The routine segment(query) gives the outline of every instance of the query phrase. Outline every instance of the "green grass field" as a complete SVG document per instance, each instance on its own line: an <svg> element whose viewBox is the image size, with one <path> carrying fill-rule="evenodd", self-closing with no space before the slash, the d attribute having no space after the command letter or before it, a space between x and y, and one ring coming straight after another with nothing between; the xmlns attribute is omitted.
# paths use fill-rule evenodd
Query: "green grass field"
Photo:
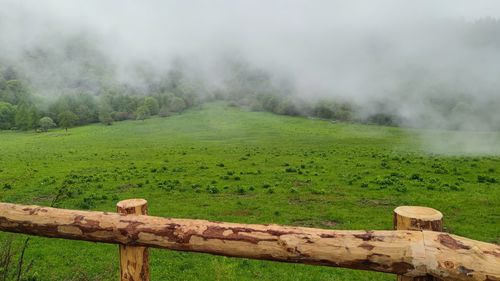
<svg viewBox="0 0 500 281"><path fill-rule="evenodd" d="M424 152L420 142L422 131L386 127L345 124L245 111L220 104L210 104L174 117L118 122L109 127L100 124L44 133L0 132L0 201L29 204L48 205L57 197L55 207L114 211L116 202L129 198L144 198L148 200L150 215L247 223L270 223L336 229L392 229L392 210L399 205L421 205L436 208L444 213L446 231L471 238L496 243L500 243L500 156L441 156ZM150 262L152 280L395 280L393 275L332 268L239 259L152 249ZM38 276L38 280L118 280L118 246L75 241L32 237L25 254L27 263L33 261L30 272ZM0 234L2 240L13 237L18 244L25 238L21 235Z"/></svg>

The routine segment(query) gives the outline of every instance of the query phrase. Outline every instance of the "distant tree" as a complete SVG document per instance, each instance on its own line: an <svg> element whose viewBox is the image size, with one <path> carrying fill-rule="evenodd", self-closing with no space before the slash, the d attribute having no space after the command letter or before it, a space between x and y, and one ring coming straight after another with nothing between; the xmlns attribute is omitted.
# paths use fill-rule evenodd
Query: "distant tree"
<svg viewBox="0 0 500 281"><path fill-rule="evenodd" d="M16 72L12 66L9 66L4 70L3 75L4 79L7 80L16 80L18 76Z"/></svg>
<svg viewBox="0 0 500 281"><path fill-rule="evenodd" d="M157 94L155 96L158 101L160 109L164 107L169 105L171 101L174 97L175 96L173 93L169 92L165 92Z"/></svg>
<svg viewBox="0 0 500 281"><path fill-rule="evenodd" d="M286 99L288 100L284 100L278 105L276 109L276 113L284 115L295 116L300 115L300 112L297 107L293 102L293 101Z"/></svg>
<svg viewBox="0 0 500 281"><path fill-rule="evenodd" d="M107 125L111 125L113 121L113 119L111 115L112 109L108 102L104 101L102 101L99 107L99 118L100 122Z"/></svg>
<svg viewBox="0 0 500 281"><path fill-rule="evenodd" d="M94 97L86 93L81 93L71 94L67 93L58 97L55 101L50 104L48 110L48 116L54 119L57 123L59 122L58 117L59 114L65 111L70 111L74 113L79 117L76 123L81 125L90 123L94 122L98 120L98 108Z"/></svg>
<svg viewBox="0 0 500 281"><path fill-rule="evenodd" d="M345 121L350 121L353 119L354 111L353 106L347 103L342 103L340 104L336 104L336 106L334 108L334 117L336 120Z"/></svg>
<svg viewBox="0 0 500 281"><path fill-rule="evenodd" d="M10 129L15 126L15 124L16 110L14 106L9 103L4 102L0 102L0 129L3 130Z"/></svg>
<svg viewBox="0 0 500 281"><path fill-rule="evenodd" d="M177 97L173 97L171 101L170 100L169 110L172 112L181 112L186 108L186 104L182 98Z"/></svg>
<svg viewBox="0 0 500 281"><path fill-rule="evenodd" d="M280 99L278 96L271 94L262 94L260 99L262 100L262 108L267 111L276 113L278 112L278 108L280 104Z"/></svg>
<svg viewBox="0 0 500 281"><path fill-rule="evenodd" d="M76 95L75 100L74 110L73 111L78 115L79 119L79 124L86 124L98 121L98 113L99 107L96 101L95 97L87 93L80 93Z"/></svg>
<svg viewBox="0 0 500 281"><path fill-rule="evenodd" d="M78 117L78 123L84 125L82 124L87 124L91 122L92 122L93 117L89 107L88 106L84 104L81 104L77 106L75 110L75 113Z"/></svg>
<svg viewBox="0 0 500 281"><path fill-rule="evenodd" d="M188 79L184 79L180 81L180 82L175 90L175 91L179 97L181 97L184 101L187 107L189 107L193 106L196 102L197 96L197 92L201 90L199 90L200 85L191 81L186 80Z"/></svg>
<svg viewBox="0 0 500 281"><path fill-rule="evenodd" d="M21 103L17 108L17 110L15 118L15 126L19 129L23 130L27 130L31 129L35 127L38 120L38 116L36 108L32 105L29 105L25 103Z"/></svg>
<svg viewBox="0 0 500 281"><path fill-rule="evenodd" d="M59 121L59 126L65 129L66 132L70 126L71 127L72 127L78 119L78 116L72 112L70 111L65 111L61 113L60 113L58 117Z"/></svg>
<svg viewBox="0 0 500 281"><path fill-rule="evenodd" d="M25 130L31 127L31 122L29 114L28 107L26 104L22 104L17 107L17 110L15 118L15 126L20 129Z"/></svg>
<svg viewBox="0 0 500 281"><path fill-rule="evenodd" d="M314 106L313 111L313 115L320 118L329 119L333 119L334 117L334 112L331 105L327 102L323 101L320 101Z"/></svg>
<svg viewBox="0 0 500 281"><path fill-rule="evenodd" d="M7 102L14 105L17 105L17 100L14 92L13 92L11 87L9 87L9 83L7 83L11 81L6 81L2 82L2 89L0 89L0 101Z"/></svg>
<svg viewBox="0 0 500 281"><path fill-rule="evenodd" d="M159 104L157 100L153 97L146 97L143 104L144 106L148 107L149 111L151 115L157 115L159 112Z"/></svg>
<svg viewBox="0 0 500 281"><path fill-rule="evenodd" d="M46 116L46 117L41 118L39 121L39 125L42 131L46 132L51 128L56 127L56 125L52 118Z"/></svg>
<svg viewBox="0 0 500 281"><path fill-rule="evenodd" d="M117 112L115 111L111 113L111 117L113 121L121 121L135 119L133 113L125 112Z"/></svg>
<svg viewBox="0 0 500 281"><path fill-rule="evenodd" d="M131 94L124 94L118 93L113 90L106 93L102 98L108 102L112 109L112 111L121 112L127 112L131 113L135 112L140 102L139 97L135 96Z"/></svg>
<svg viewBox="0 0 500 281"><path fill-rule="evenodd" d="M17 105L21 103L29 103L31 97L30 93L23 83L19 80L7 80L5 83L5 89L2 91L0 91L0 101L8 102L14 105Z"/></svg>
<svg viewBox="0 0 500 281"><path fill-rule="evenodd" d="M136 112L136 119L139 120L143 120L143 121L149 117L150 117L150 113L149 108L145 105L143 105L139 107Z"/></svg>
<svg viewBox="0 0 500 281"><path fill-rule="evenodd" d="M167 117L172 115L172 113L168 107L167 106L163 106L160 110L159 112L159 116L162 117Z"/></svg>
<svg viewBox="0 0 500 281"><path fill-rule="evenodd" d="M3 91L5 90L6 86L6 81L4 77L2 72L0 70L0 102L2 99Z"/></svg>
<svg viewBox="0 0 500 281"><path fill-rule="evenodd" d="M388 126L396 126L400 124L401 123L400 119L396 116L392 114L386 113L376 113L369 116L366 121L367 122L371 124L383 125Z"/></svg>
<svg viewBox="0 0 500 281"><path fill-rule="evenodd" d="M39 118L40 118L38 110L32 103L29 107L29 111L30 117L32 121L32 127L30 128L36 128L38 125Z"/></svg>
<svg viewBox="0 0 500 281"><path fill-rule="evenodd" d="M66 96L61 96L59 97L53 102L49 105L48 112L50 117L57 123L59 123L58 115L62 113L62 112L69 111L71 110L68 99L68 96L64 95Z"/></svg>

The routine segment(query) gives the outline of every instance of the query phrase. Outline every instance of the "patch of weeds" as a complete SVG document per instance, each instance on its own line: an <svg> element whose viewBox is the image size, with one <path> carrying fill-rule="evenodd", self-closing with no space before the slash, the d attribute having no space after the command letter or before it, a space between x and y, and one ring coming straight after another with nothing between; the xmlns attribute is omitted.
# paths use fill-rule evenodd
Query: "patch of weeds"
<svg viewBox="0 0 500 281"><path fill-rule="evenodd" d="M414 181L423 182L424 180L424 179L420 174L416 173L415 173L411 175L410 175L409 179Z"/></svg>
<svg viewBox="0 0 500 281"><path fill-rule="evenodd" d="M486 175L478 175L477 178L477 182L480 183L497 183L497 179Z"/></svg>
<svg viewBox="0 0 500 281"><path fill-rule="evenodd" d="M448 174L449 172L444 166L438 163L434 164L430 167L434 168L434 173L437 174Z"/></svg>
<svg viewBox="0 0 500 281"><path fill-rule="evenodd" d="M405 193L409 190L408 189L404 184L399 183L395 188L396 190L397 191L401 193Z"/></svg>
<svg viewBox="0 0 500 281"><path fill-rule="evenodd" d="M95 199L94 195L90 195L92 196L84 197L82 200L82 202L80 202L79 206L81 209L85 209L87 210L91 209L95 207Z"/></svg>
<svg viewBox="0 0 500 281"><path fill-rule="evenodd" d="M311 194L318 195L322 195L326 194L326 191L323 189L319 189L319 188L317 189L311 189Z"/></svg>
<svg viewBox="0 0 500 281"><path fill-rule="evenodd" d="M219 189L215 186L211 186L207 188L208 193L212 194L216 194L219 193Z"/></svg>
<svg viewBox="0 0 500 281"><path fill-rule="evenodd" d="M238 186L236 190L236 192L238 195L242 195L246 194L246 191L244 187L240 186Z"/></svg>

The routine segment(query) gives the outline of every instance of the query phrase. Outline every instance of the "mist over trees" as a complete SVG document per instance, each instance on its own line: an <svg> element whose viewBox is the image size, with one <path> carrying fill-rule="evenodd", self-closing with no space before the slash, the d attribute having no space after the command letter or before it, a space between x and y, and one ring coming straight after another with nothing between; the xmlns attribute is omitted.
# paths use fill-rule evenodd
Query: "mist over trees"
<svg viewBox="0 0 500 281"><path fill-rule="evenodd" d="M460 130L499 131L500 127L500 82L499 78L500 20L489 17L480 17L470 20L457 17L426 20L401 13L411 19L396 26L389 20L383 21L384 17L392 19L395 15L380 13L380 18L347 18L350 28L346 28L341 19L333 20L330 14L320 13L316 6L302 13L300 4L290 4L290 13L304 16L304 27L285 21L282 25L271 24L270 16L281 18L280 14L263 12L261 22L250 19L232 19L236 30L248 36L243 38L222 28L211 18L212 8L198 18L219 36L221 46L212 51L197 27L192 30L181 25L157 38L160 27L144 24L150 29L117 29L115 38L101 31L107 22L91 22L80 18L70 21L52 8L61 6L70 16L72 11L62 3L42 6L46 13L38 13L31 4L5 3L11 12L0 11L0 38L5 44L0 44L0 129L30 130L40 128L40 118L49 117L58 126L64 128L100 122L109 126L116 121L145 119L151 116L167 117L206 102L220 100L250 110L295 116L303 116L348 122ZM179 3L178 12L190 18L196 14ZM258 32L250 33L241 27L250 23ZM243 13L242 6L234 4L231 8L236 14ZM185 36L190 30L199 41L188 41ZM30 33L32 39L19 40L23 32ZM125 37L138 31L146 38ZM169 42L181 42L175 49ZM380 26L370 26L371 22L380 22ZM358 7L351 8L350 12L358 12ZM321 3L321 7L337 4ZM67 26L55 23L68 22ZM150 39L158 40L155 46Z"/></svg>
<svg viewBox="0 0 500 281"><path fill-rule="evenodd" d="M77 76L74 80L66 80L60 86L59 90L50 88L50 91L59 91L49 96L45 95L48 89L37 87L41 86L33 82L27 76L23 76L14 70L16 66L4 66L0 64L0 95L0 129L6 130L11 129L27 130L41 128L45 132L47 127L39 123L40 115L51 119L60 127L66 129L73 126L99 122L110 125L115 121L145 119L150 116L160 115L165 117L182 111L197 104L201 101L201 93L197 92L189 85L190 81L176 73L167 73L165 77L155 82L150 82L142 87L137 87L116 81L104 80L110 76L106 74L93 81L89 87L87 76ZM92 70L102 66L87 65ZM71 56L78 56L78 53L72 52ZM85 51L84 56L89 55Z"/></svg>

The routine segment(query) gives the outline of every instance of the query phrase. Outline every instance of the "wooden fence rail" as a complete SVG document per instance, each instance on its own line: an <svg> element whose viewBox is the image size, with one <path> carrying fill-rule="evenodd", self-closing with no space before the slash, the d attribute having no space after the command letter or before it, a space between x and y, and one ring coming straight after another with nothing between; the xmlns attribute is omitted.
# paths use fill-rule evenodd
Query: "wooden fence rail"
<svg viewBox="0 0 500 281"><path fill-rule="evenodd" d="M145 200L134 199L118 203L119 213L69 210L45 207L0 203L0 231L20 233L49 237L119 244L129 248L121 251L122 280L149 280L149 273L147 267L147 249L138 247L152 247L183 251L200 252L227 256L349 268L398 274L406 278L421 278L431 276L446 280L476 280L487 281L500 280L500 246L473 240L441 232L421 230L359 231L328 230L298 227L211 222L203 220L164 218L145 215L146 211ZM406 208L398 210L402 217L413 209L422 214L401 224L418 229L418 224L426 224L425 208Z"/></svg>

